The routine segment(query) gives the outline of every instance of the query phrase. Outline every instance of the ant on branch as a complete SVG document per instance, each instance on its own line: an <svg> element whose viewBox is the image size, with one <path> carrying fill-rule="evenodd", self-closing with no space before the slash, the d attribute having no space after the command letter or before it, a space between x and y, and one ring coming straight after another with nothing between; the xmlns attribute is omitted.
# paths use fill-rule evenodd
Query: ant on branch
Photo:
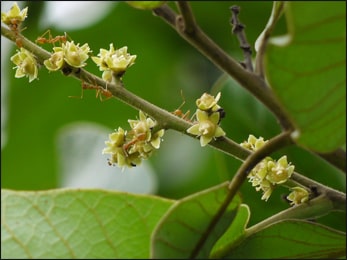
<svg viewBox="0 0 347 260"><path fill-rule="evenodd" d="M20 29L20 24L23 22L17 19L14 18L10 20L10 22L9 27L11 31L13 31L16 37L15 42L17 46L17 47L21 48L22 46L22 38L19 34L27 28Z"/></svg>
<svg viewBox="0 0 347 260"><path fill-rule="evenodd" d="M61 35L56 36L53 38L51 33L49 28L46 32L35 40L36 43L41 44L49 43L54 45L57 41L58 42L61 44L66 42L68 37L71 38L66 34L68 33L64 32L64 35L60 36ZM48 38L45 38L46 35L48 35Z"/></svg>
<svg viewBox="0 0 347 260"><path fill-rule="evenodd" d="M78 98L82 99L83 98L84 90L87 89L95 89L96 91L96 98L98 98L99 96L100 101L105 101L112 97L113 95L109 90L105 89L100 86L95 85L91 85L84 82L82 82L82 92L80 97ZM79 97L73 96L68 96L71 98L77 98ZM102 96L105 96L106 98L107 99L103 99Z"/></svg>
<svg viewBox="0 0 347 260"><path fill-rule="evenodd" d="M181 118L186 121L191 122L191 119L189 119L190 111L189 109L186 113L183 113L181 109L185 103L185 98L184 98L182 90L181 89L181 94L183 101L181 105L174 111L171 113Z"/></svg>

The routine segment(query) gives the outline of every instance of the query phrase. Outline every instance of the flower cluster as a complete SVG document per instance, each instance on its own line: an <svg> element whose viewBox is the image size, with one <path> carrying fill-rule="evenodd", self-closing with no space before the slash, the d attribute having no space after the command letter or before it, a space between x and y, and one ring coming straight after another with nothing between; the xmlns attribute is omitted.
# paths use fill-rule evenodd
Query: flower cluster
<svg viewBox="0 0 347 260"><path fill-rule="evenodd" d="M109 164L112 165L116 164L120 167L128 166L129 167L133 167L141 163L142 159L146 159L153 154L154 149L159 149L162 136L164 135L164 128L154 133L151 132L156 124L152 119L148 117L141 110L139 113L139 120L128 120L131 130L128 132L124 130L120 127L114 132L109 135L109 140L105 142L107 147L103 149L103 154L111 154L111 158L109 160Z"/></svg>
<svg viewBox="0 0 347 260"><path fill-rule="evenodd" d="M225 135L225 133L219 125L221 118L224 117L224 110L217 104L220 98L221 94L219 92L216 97L216 98L206 93L204 93L200 98L196 100L196 104L198 108L196 111L196 115L197 123L187 129L187 132L200 137L200 142L201 146L205 146L214 139Z"/></svg>
<svg viewBox="0 0 347 260"><path fill-rule="evenodd" d="M44 61L44 64L48 70L52 71L56 71L62 68L65 62L71 66L76 68L80 68L86 65L86 61L89 57L90 49L87 43L80 47L79 44L75 45L74 41L62 43L62 47L53 47L53 53L50 58Z"/></svg>
<svg viewBox="0 0 347 260"><path fill-rule="evenodd" d="M247 177L257 191L261 190L263 194L261 199L267 201L272 193L275 187L282 184L286 183L291 176L294 171L295 166L287 162L287 156L282 156L279 160L275 160L270 157L267 157L257 164L251 171ZM304 202L308 200L308 192L304 189L300 187L294 187L292 192L288 195L287 199L290 200L292 205L296 205ZM251 134L247 140L239 145L250 150L255 151L262 147L267 141L261 137L257 138Z"/></svg>
<svg viewBox="0 0 347 260"><path fill-rule="evenodd" d="M101 48L97 58L95 55L92 59L97 65L101 71L103 71L102 77L105 81L109 82L113 82L114 77L121 77L125 72L127 68L134 64L137 55L130 55L127 51L127 47L125 46L119 49L115 50L113 45L111 42L109 51Z"/></svg>
<svg viewBox="0 0 347 260"><path fill-rule="evenodd" d="M3 12L1 12L1 21L7 25L8 25L10 29L17 32L20 24L26 19L27 15L28 7L27 7L22 10L20 10L20 9L16 2L15 2L11 8L7 13Z"/></svg>
<svg viewBox="0 0 347 260"><path fill-rule="evenodd" d="M49 38L48 40L44 38L38 38L42 41L52 43L56 41L63 41L60 47L53 47L53 52L50 57L43 62L46 68L50 71L57 71L63 68L65 63L75 68L81 68L86 66L86 62L90 55L91 51L87 43L81 46L73 41L66 41L66 34L65 37L60 36L55 38ZM127 51L127 47L125 46L116 50L111 42L109 50L104 49L100 49L100 53L96 56L92 57L92 59L98 66L101 72L103 70L102 78L107 82L113 82L117 79L121 79L127 68L133 65L137 55L130 55ZM15 77L19 77L28 76L30 82L37 77L38 71L38 65L36 60L32 54L25 49L21 48L19 52L10 59L16 64L17 71ZM1 18L2 22L9 26L12 31L15 31L18 36L18 29L20 24L24 21L27 16L28 6L21 11L16 3L14 3L11 9L6 13L1 11ZM21 43L16 46L21 47Z"/></svg>
<svg viewBox="0 0 347 260"><path fill-rule="evenodd" d="M21 78L25 76L29 77L29 82L30 82L37 78L38 72L38 67L36 59L29 51L23 48L21 48L15 55L11 57L11 61L16 65L15 69L17 69L15 75L16 78Z"/></svg>

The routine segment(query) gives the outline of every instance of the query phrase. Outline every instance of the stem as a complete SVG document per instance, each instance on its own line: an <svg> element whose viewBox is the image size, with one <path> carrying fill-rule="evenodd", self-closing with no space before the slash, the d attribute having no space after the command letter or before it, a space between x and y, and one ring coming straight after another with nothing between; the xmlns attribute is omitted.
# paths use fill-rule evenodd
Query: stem
<svg viewBox="0 0 347 260"><path fill-rule="evenodd" d="M214 229L225 212L228 206L234 197L237 192L239 188L246 179L247 176L254 166L260 162L264 158L273 152L290 144L291 144L290 132L283 132L277 136L267 142L264 146L257 150L248 157L241 166L231 181L228 187L229 191L223 203L216 214L211 221L209 226L202 235L191 255L190 258L195 258L199 253L199 252L204 245L209 235Z"/></svg>
<svg viewBox="0 0 347 260"><path fill-rule="evenodd" d="M219 68L224 72L234 78L237 82L251 93L269 109L277 118L283 129L290 130L295 128L292 124L289 119L290 118L275 97L273 93L263 78L262 72L258 70L254 73L247 71L236 61L226 53L203 32L195 22L191 9L186 1L179 1L178 4L183 16L177 15L167 4L153 10L153 14L159 16L173 28L184 39L193 46ZM346 172L346 153L340 149L329 154L319 155L325 160L344 172ZM261 50L257 52L263 54L256 58L258 64L256 68L262 70L263 66L260 62L265 51L266 41L273 28L272 21L269 29L266 30L260 46ZM283 8L283 2L276 3L274 7L275 11L275 21L279 18Z"/></svg>
<svg viewBox="0 0 347 260"><path fill-rule="evenodd" d="M242 86L250 92L275 114L280 123L284 129L293 129L292 123L287 119L289 118L286 113L272 93L264 80L257 75L244 69L239 63L232 58L225 52L214 42L196 25L189 24L188 31L185 22L186 17L192 16L185 13L181 15L177 15L167 4L153 10L155 15L159 16L163 19L177 31L179 35L193 46L223 71L234 78ZM190 8L185 8L184 11L190 11ZM184 1L184 5L188 5L188 3ZM193 19L189 19L190 22Z"/></svg>
<svg viewBox="0 0 347 260"><path fill-rule="evenodd" d="M239 22L238 17L238 15L240 11L240 7L235 5L230 8L232 15L230 22L231 22L232 28L232 33L236 35L240 43L240 47L243 51L245 59L245 62L242 63L248 71L253 72L252 57L252 52L251 47L248 42L244 30L245 26Z"/></svg>
<svg viewBox="0 0 347 260"><path fill-rule="evenodd" d="M336 211L334 205L329 197L322 195L321 196L302 204L290 208L285 210L262 221L247 229L246 230L246 237L247 237L279 221L287 220L292 219L308 219L317 218L328 214L332 211Z"/></svg>
<svg viewBox="0 0 347 260"><path fill-rule="evenodd" d="M116 84L107 83L99 77L83 69L76 69L66 64L62 69L64 75L73 77L89 84L99 86L106 90L110 91L114 97L138 110L141 110L156 120L159 127L165 129L172 129L180 132L192 137L196 138L196 136L188 134L186 131L192 124L153 104L137 96L126 89L121 81L116 82ZM1 27L1 31L2 35L14 42L20 37L22 46L36 56L38 62L42 65L44 60L48 59L52 55L50 53L26 38L20 34L16 34L12 31L2 26ZM240 160L242 160L248 156L249 151L243 148L238 144L230 139L225 137L221 137L209 144L211 146L219 150Z"/></svg>

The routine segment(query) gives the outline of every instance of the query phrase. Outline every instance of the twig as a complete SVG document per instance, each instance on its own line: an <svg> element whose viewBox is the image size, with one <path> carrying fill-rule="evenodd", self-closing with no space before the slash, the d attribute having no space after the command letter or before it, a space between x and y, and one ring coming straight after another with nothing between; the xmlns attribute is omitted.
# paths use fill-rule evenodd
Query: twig
<svg viewBox="0 0 347 260"><path fill-rule="evenodd" d="M232 27L232 33L236 35L240 43L240 47L243 51L245 59L245 61L241 63L245 68L251 72L253 72L252 57L252 52L251 47L248 42L247 39L246 35L244 31L245 26L239 22L238 15L240 11L240 7L235 5L231 7L230 6L230 10L232 15L230 20Z"/></svg>
<svg viewBox="0 0 347 260"><path fill-rule="evenodd" d="M196 24L195 18L192 12L192 10L189 3L186 1L180 1L176 2L181 14L183 19L183 21L182 25L185 26L180 29L183 30L187 32L188 33L193 33L196 29L197 25Z"/></svg>
<svg viewBox="0 0 347 260"><path fill-rule="evenodd" d="M114 97L123 102L138 110L141 110L153 118L157 121L157 128L172 129L183 133L189 136L196 138L196 136L188 134L186 131L192 124L153 104L137 96L126 89L121 81L116 82L116 84L106 83L105 81L84 69L76 69L66 64L62 69L63 75L73 77L83 82L93 85L99 86L103 89L111 92ZM223 152L240 160L244 159L248 156L249 151L241 147L241 146L230 139L225 137L222 137L210 143L211 146ZM51 56L51 53L50 53L21 35L22 47L34 54L40 64ZM15 42L18 35L1 25L1 34L12 41Z"/></svg>
<svg viewBox="0 0 347 260"><path fill-rule="evenodd" d="M289 117L274 95L269 89L266 82L261 78L255 74L244 69L237 61L232 58L214 42L196 25L194 31L188 32L181 23L185 21L181 15L177 15L168 5L164 5L153 10L155 15L159 16L177 31L182 38L183 38L210 60L219 68L235 79L238 83L250 92L275 114L283 129L293 129L292 123L288 119Z"/></svg>

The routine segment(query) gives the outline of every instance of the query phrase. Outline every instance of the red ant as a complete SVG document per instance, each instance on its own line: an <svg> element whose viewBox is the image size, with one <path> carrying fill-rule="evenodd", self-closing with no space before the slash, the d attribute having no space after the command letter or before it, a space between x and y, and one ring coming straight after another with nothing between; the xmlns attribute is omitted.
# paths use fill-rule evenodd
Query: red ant
<svg viewBox="0 0 347 260"><path fill-rule="evenodd" d="M53 44L57 42L64 43L67 41L68 34L67 36L66 31L63 36L59 36L59 35L53 38L51 33L49 29L46 32L35 40L36 43L41 44L49 43L55 45ZM48 33L48 38L45 38L44 35L45 37Z"/></svg>
<svg viewBox="0 0 347 260"><path fill-rule="evenodd" d="M181 109L185 103L185 99L181 90L181 95L183 100L182 104L174 111L171 113L189 122L192 121L189 119L190 111L189 109L186 113L183 113Z"/></svg>
<svg viewBox="0 0 347 260"><path fill-rule="evenodd" d="M146 138L146 133L142 133L140 134L132 139L132 140L128 142L123 145L123 149L126 153L127 155L127 152L126 152L129 148L129 147L133 145L137 142L140 141L144 141Z"/></svg>
<svg viewBox="0 0 347 260"><path fill-rule="evenodd" d="M9 26L10 30L14 32L16 37L15 43L20 49L22 46L22 38L19 34L27 28L20 29L20 25L22 21L21 21L17 19L11 19Z"/></svg>
<svg viewBox="0 0 347 260"><path fill-rule="evenodd" d="M87 89L95 89L96 91L96 98L99 97L100 99L100 101L105 101L113 96L113 95L109 90L105 89L100 86L95 85L91 85L84 82L82 82L82 93L80 97L81 99L83 98L84 90ZM106 99L104 100L102 99L102 95L106 97ZM76 98L78 97L72 96L68 96L71 98Z"/></svg>

